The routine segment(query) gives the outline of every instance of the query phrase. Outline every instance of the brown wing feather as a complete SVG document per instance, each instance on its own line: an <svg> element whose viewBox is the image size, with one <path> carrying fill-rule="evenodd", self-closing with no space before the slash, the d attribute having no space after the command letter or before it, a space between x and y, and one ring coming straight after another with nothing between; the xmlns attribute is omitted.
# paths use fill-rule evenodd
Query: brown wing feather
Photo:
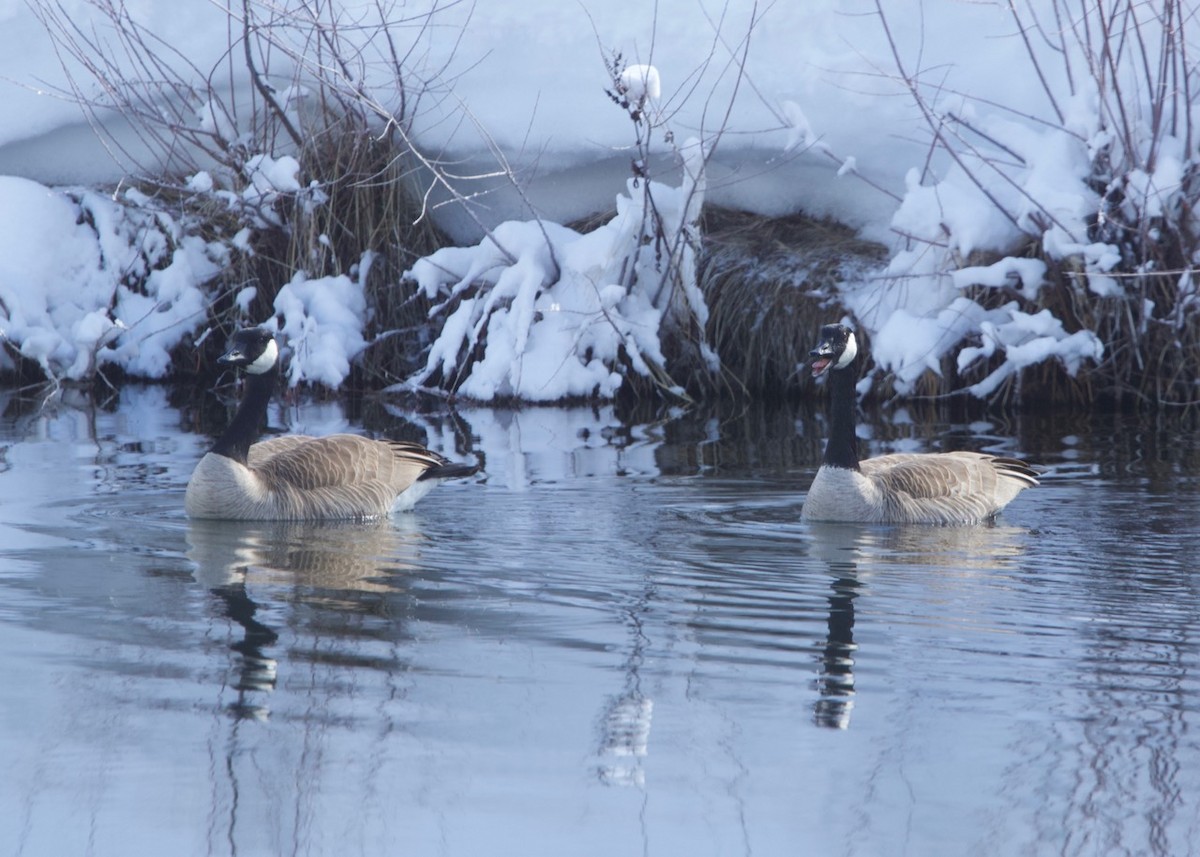
<svg viewBox="0 0 1200 857"><path fill-rule="evenodd" d="M403 442L378 441L355 435L343 434L317 438L296 436L279 437L251 447L250 466L273 483L290 485L302 490L348 486L379 482L402 489L415 480L427 469L445 463L443 457L416 444Z"/></svg>
<svg viewBox="0 0 1200 857"><path fill-rule="evenodd" d="M1021 489L1037 484L1035 472L1025 464L1014 459L1000 459L986 454L966 452L939 454L901 454L882 456L861 462L862 473L879 483L881 496L889 507L886 517L898 521L953 522L983 520L997 514Z"/></svg>
<svg viewBox="0 0 1200 857"><path fill-rule="evenodd" d="M924 454L914 457L907 454L896 454L869 459L860 463L864 473L877 479L891 491L897 491L917 499L932 499L965 494L979 489L978 468L956 456L945 456L937 454Z"/></svg>
<svg viewBox="0 0 1200 857"><path fill-rule="evenodd" d="M211 452L202 459L188 485L187 507L192 516L254 520L304 520L368 518L386 515L395 510L409 508L441 480L475 473L476 467L454 463L416 443L379 441L355 435L344 434L320 438L296 435L278 436L251 446L245 465Z"/></svg>
<svg viewBox="0 0 1200 857"><path fill-rule="evenodd" d="M281 435L255 443L249 448L247 466L253 468L259 466L265 460L313 440L312 436L300 435Z"/></svg>

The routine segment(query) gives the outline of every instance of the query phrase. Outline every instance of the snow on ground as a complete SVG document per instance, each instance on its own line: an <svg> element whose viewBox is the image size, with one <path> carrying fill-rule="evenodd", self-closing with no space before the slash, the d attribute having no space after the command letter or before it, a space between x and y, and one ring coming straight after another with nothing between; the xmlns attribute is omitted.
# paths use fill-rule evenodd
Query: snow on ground
<svg viewBox="0 0 1200 857"><path fill-rule="evenodd" d="M489 188L469 218L450 205L437 216L464 244L417 263L410 274L430 296L449 301L434 321L444 325L416 387L436 374L462 371L458 356L487 329L487 354L472 367L461 393L481 399L513 395L539 400L616 391L623 375L661 359L656 337L667 306L649 289L656 271L637 249L645 239L645 180L630 182L630 159L644 153L656 197L674 210L676 238L692 238L686 200L701 199L760 212L833 216L894 247L886 269L844 288L844 303L871 332L877 371L893 378L901 392L954 352L961 367L1001 351L1008 361L972 389L982 396L1023 365L1056 358L1073 371L1103 350L1088 332L1068 334L1057 319L1022 312L1015 301L987 311L964 293L964 287L1013 288L1028 299L1041 287L1041 269L1018 258L967 268L975 251L1010 252L1018 242L1039 235L1049 256L1077 258L1094 292L1121 295L1121 282L1106 275L1119 256L1111 245L1089 240L1086 219L1099 204L1086 180L1096 148L1104 145L1100 95L1082 86L1056 122L1044 86L1062 93L1062 62L1031 66L1006 2L829 0L767 4L733 0L714 8L698 0L645 4L637 0L531 1L520 4L430 4L436 26L420 26L421 7L404 4L408 26L395 29L411 65L407 83L425 88L413 124L420 143L455 160L457 173L496 172L492 147L502 150L522 184L495 177L468 185L471 193ZM212 281L229 250L244 247L244 234L226 246L209 245L148 201L59 187L116 180L129 171L94 141L75 105L49 94L64 86L63 61L27 4L0 5L0 172L22 177L0 179L0 335L54 378L80 378L108 362L145 377L162 377L172 345L203 332ZM279 295L274 323L294 350L291 383L339 384L366 343L362 277L310 278L301 270ZM198 76L216 68L227 46L228 20L209 0L181 0L176 4L130 3L127 10L169 45L184 45ZM929 129L897 73L897 65L936 86L935 107L978 130L968 163L929 157ZM252 178L240 201L268 212L276 194L306 193L319 206L319 189L302 187L293 158L250 151L244 173ZM1153 169L1129 176L1131 193L1147 211L1170 209L1189 161L1179 142L1167 137ZM631 118L604 93L622 89L644 108L651 135L639 152ZM688 274L690 240L678 241L683 307L701 320L706 310ZM610 207L616 197L619 215L595 233L581 236L556 224ZM57 7L73 22L94 16L88 0L63 0ZM196 106L197 126L219 130L222 117L204 103ZM189 181L192 192L221 194L203 171ZM363 16L380 6L346 1L342 7ZM678 146L686 138L698 140L689 162ZM384 100L397 97L391 79L375 93ZM614 81L609 63L619 51L623 72ZM114 118L114 134L127 142L135 137ZM1034 0L1029 8L1045 17L1051 0Z"/></svg>

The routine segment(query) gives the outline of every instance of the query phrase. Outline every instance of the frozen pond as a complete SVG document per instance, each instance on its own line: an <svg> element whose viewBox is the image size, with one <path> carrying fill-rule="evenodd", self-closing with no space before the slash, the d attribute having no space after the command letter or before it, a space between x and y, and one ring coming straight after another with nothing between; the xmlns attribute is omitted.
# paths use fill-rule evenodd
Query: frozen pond
<svg viewBox="0 0 1200 857"><path fill-rule="evenodd" d="M454 459L482 461L480 477L439 487L412 512L378 524L287 526L189 523L182 513L183 486L208 441L190 409L173 406L167 389L132 387L107 409L0 403L0 757L0 853L12 855L728 855L1187 855L1200 850L1200 435L1188 418L1028 416L1009 423L931 424L894 417L874 428L870 451L975 448L1021 453L1050 471L991 527L943 529L800 525L798 512L819 455L821 422L802 409L678 415L625 425L605 409L487 411L413 419L374 407L363 416L371 431L422 438ZM320 433L359 426L332 403L273 410L275 426Z"/></svg>

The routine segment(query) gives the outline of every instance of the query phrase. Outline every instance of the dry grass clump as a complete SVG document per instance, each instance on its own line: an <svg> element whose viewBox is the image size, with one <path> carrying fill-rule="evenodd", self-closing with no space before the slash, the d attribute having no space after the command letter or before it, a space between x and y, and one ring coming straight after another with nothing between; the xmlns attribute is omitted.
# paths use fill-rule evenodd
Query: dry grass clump
<svg viewBox="0 0 1200 857"><path fill-rule="evenodd" d="M819 327L845 314L837 300L837 285L884 260L885 248L859 238L848 227L798 214L775 218L706 204L700 222L702 237L696 277L709 312L707 327L702 331L665 323L659 332L670 378L695 399L722 397L778 400L806 389L804 367ZM633 371L627 373L620 397L624 404L662 398L654 379L643 380ZM722 371L715 377L701 356L699 344L703 337L717 351ZM604 212L568 224L573 229L584 233L609 221L614 213Z"/></svg>
<svg viewBox="0 0 1200 857"><path fill-rule="evenodd" d="M1103 360L1080 379L1090 398L1121 406L1162 405L1192 407L1200 404L1200 329L1194 296L1179 288L1179 274L1129 274L1126 293L1120 297L1100 297L1064 287L1056 291L1070 292L1081 327L1094 331L1106 345Z"/></svg>
<svg viewBox="0 0 1200 857"><path fill-rule="evenodd" d="M1180 269L1150 266L1150 272L1109 272L1124 284L1121 295L1100 295L1089 289L1085 273L1043 256L1048 266L1047 281L1032 302L1009 291L981 288L964 290L964 294L986 308L1017 300L1022 310L1033 315L1047 309L1068 331L1092 330L1104 345L1104 354L1097 363L1085 365L1072 377L1058 360L1049 360L1027 367L1004 382L989 400L994 404L1030 407L1042 405L1136 407L1163 405L1188 408L1200 405L1200 304L1187 286L1181 288ZM1004 357L1000 352L989 361L983 361L958 374L950 354L943 363L942 377L927 373L921 395L945 396L964 389L996 368Z"/></svg>
<svg viewBox="0 0 1200 857"><path fill-rule="evenodd" d="M326 200L317 205L298 197L282 197L273 213L281 225L255 230L247 252L235 252L216 290L219 296L210 309L211 324L220 332L240 322L232 297L244 287L255 286L256 294L244 316L257 323L274 315L274 298L301 269L312 278L348 274L359 277L365 254L371 255L364 285L371 320L364 335L372 344L359 360L362 382L374 386L395 382L419 366L421 343L427 344L427 303L418 295L402 295L395 285L414 261L446 243L442 235L423 214L411 171L411 161L398 146L348 126L340 136L328 134L317 139L300 154L302 185L316 179ZM207 208L199 216L210 239L229 240L244 224L235 211L222 210L216 200L201 197L196 204ZM214 336L218 345L225 337Z"/></svg>
<svg viewBox="0 0 1200 857"><path fill-rule="evenodd" d="M731 391L768 399L785 396L800 389L805 375L796 368L806 362L812 338L821 325L837 319L845 312L836 303L837 285L868 267L878 265L884 257L884 248L856 237L849 228L799 215L769 218L732 210L707 208L704 215L705 236L698 277L710 311L708 337L722 360L725 384Z"/></svg>
<svg viewBox="0 0 1200 857"><path fill-rule="evenodd" d="M313 174L332 177L322 185L329 199L323 206L296 212L296 227L289 232L288 260L292 270L305 270L314 276L348 273L369 253L373 254L364 285L371 320L365 333L371 344L358 363L371 384L394 383L420 367L422 346L428 346L428 304L420 294L403 294L396 285L412 264L448 242L424 212L413 172L413 159L398 144L350 129L345 134L320 140L306 151L302 163L312 164Z"/></svg>

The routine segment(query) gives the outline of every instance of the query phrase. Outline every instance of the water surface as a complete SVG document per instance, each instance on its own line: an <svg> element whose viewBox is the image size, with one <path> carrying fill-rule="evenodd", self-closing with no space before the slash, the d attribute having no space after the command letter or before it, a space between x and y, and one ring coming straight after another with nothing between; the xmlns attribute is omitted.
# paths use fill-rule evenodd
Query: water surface
<svg viewBox="0 0 1200 857"><path fill-rule="evenodd" d="M376 405L348 419L339 405L311 403L272 411L275 428L319 433L344 429L422 438L451 457L482 462L479 477L439 487L411 513L369 524L253 525L187 521L182 492L210 425L161 389L131 387L106 407L6 400L0 435L0 746L0 852L8 854L472 855L1185 855L1200 852L1200 581L1197 577L1200 447L1186 417L1046 417L947 425L893 412L863 428L870 452L974 447L1027 455L1048 470L1042 487L1024 493L992 527L896 528L799 524L798 514L819 453L822 422L801 408L672 414L628 424L603 409L474 410L418 417Z"/></svg>

